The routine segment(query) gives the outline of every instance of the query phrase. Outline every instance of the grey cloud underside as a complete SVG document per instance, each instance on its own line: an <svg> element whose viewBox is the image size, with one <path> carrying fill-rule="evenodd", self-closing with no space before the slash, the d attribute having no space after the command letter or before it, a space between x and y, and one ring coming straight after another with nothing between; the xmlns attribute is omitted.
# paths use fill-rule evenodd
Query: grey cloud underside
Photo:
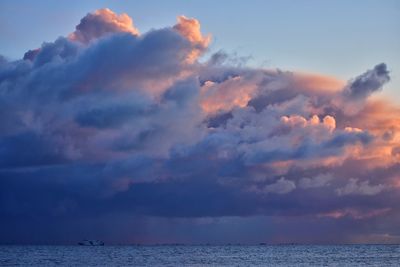
<svg viewBox="0 0 400 267"><path fill-rule="evenodd" d="M371 70L369 70L357 77L349 83L348 88L344 91L346 95L352 98L364 98L368 96L374 92L382 88L382 86L390 80L389 72L387 68L386 64L382 63L377 65Z"/></svg>
<svg viewBox="0 0 400 267"><path fill-rule="evenodd" d="M303 161L341 155L350 146L369 147L378 137L367 131L351 132L340 129L331 130L321 122L316 126L303 126L283 123L282 117L297 114L309 120L312 114L305 107L318 111L319 118L334 114L338 127L350 120L337 103L343 99L365 99L372 93L380 89L390 78L385 64L378 65L348 83L344 89L336 93L321 92L315 93L302 86L294 87L293 74L289 72L269 71L224 63L229 56L219 53L204 63L188 63L186 59L194 45L170 27L138 35L110 31L104 36L93 35L94 40L82 42L61 37L52 43L44 43L41 48L27 52L22 60L9 62L0 57L0 197L0 216L5 229L14 223L20 226L25 219L32 222L31 228L46 222L106 216L116 214L180 218L235 216L310 216L316 219L332 211L351 209L366 212L388 208L391 214L398 212L398 191L382 186L399 172L400 165L366 171L355 171L348 166L363 163L350 157L334 167L323 165L311 166L298 164L284 170L272 164L282 161ZM238 77L255 88L247 105L209 113L204 112L201 107L202 89L208 81L218 85ZM350 213L343 217L350 226L357 223ZM296 145L292 143L293 138L300 140ZM324 140L317 140L316 136L324 136Z"/></svg>

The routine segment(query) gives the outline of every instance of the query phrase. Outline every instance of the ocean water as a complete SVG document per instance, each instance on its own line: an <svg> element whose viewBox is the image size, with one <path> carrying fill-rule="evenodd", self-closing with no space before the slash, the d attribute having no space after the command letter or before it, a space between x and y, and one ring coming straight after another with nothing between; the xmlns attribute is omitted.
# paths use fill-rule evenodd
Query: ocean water
<svg viewBox="0 0 400 267"><path fill-rule="evenodd" d="M301 245L229 246L190 246L179 245L175 246L114 246L94 247L72 246L0 246L0 266L400 266L400 245L330 245L326 246L308 245Z"/></svg>

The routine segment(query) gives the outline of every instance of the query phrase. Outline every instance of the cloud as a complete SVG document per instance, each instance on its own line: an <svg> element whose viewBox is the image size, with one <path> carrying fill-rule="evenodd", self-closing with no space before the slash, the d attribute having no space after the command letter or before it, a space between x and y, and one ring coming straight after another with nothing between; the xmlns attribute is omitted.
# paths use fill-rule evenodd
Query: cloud
<svg viewBox="0 0 400 267"><path fill-rule="evenodd" d="M93 40L97 39L104 36L108 34L123 32L128 33L135 35L139 35L138 29L134 27L132 19L125 13L119 15L107 8L99 9L92 13L88 13L85 17L81 19L80 23L76 26L76 30L68 36L69 38L75 41L79 41L84 43L88 43Z"/></svg>
<svg viewBox="0 0 400 267"><path fill-rule="evenodd" d="M255 91L257 87L253 80L249 81L240 77L241 76L237 76L228 79L220 83L217 83L210 81L205 82L201 89L202 100L201 105L204 111L208 113L214 113L228 111L235 107L245 107L252 98L252 95L255 95Z"/></svg>
<svg viewBox="0 0 400 267"><path fill-rule="evenodd" d="M200 240L202 233L193 231L196 220L207 218L204 231L211 230L216 233L233 223L256 224L262 230L268 224L280 233L264 233L274 239L320 240L320 233L332 231L332 238L338 241L348 240L346 235L368 234L386 220L384 230L395 237L399 220L399 171L400 109L386 100L367 98L390 80L386 65L381 64L347 83L329 76L249 67L244 60L221 52L207 54L212 37L201 32L200 22L195 19L180 16L176 25L139 33L129 16L102 9L85 15L72 34L28 51L21 60L11 61L0 58L0 214L0 235L13 242L25 237L36 242L38 237L20 234L32 232L50 241L54 235L61 242L76 242L56 233L61 229L71 232L77 231L75 238L85 230L117 242L112 236L118 236L128 243L127 236L111 231L113 222L118 221L141 242L149 242L170 235L165 222L177 222L176 229L187 229L187 235ZM301 232L292 233L293 224L308 229L316 229L305 236ZM367 227L360 227L360 217ZM144 229L154 229L146 235ZM133 231L130 223L139 228Z"/></svg>
<svg viewBox="0 0 400 267"><path fill-rule="evenodd" d="M184 16L177 16L178 22L173 28L188 40L191 42L194 47L193 51L188 55L187 62L192 62L197 59L197 57L203 53L208 46L211 40L211 35L203 36L200 30L200 22L197 20L192 18L188 18Z"/></svg>
<svg viewBox="0 0 400 267"><path fill-rule="evenodd" d="M287 180L283 177L280 178L280 179L275 182L271 184L266 185L257 191L267 193L286 194L294 190L296 187L295 183L293 181Z"/></svg>
<svg viewBox="0 0 400 267"><path fill-rule="evenodd" d="M328 174L321 173L314 177L305 177L300 179L299 182L299 187L304 188L315 188L327 186L329 185L330 181L334 179L333 175L330 173L326 173Z"/></svg>
<svg viewBox="0 0 400 267"><path fill-rule="evenodd" d="M372 70L367 71L350 82L344 92L348 96L355 99L368 97L371 94L382 88L382 86L390 80L389 72L385 63L377 64Z"/></svg>
<svg viewBox="0 0 400 267"><path fill-rule="evenodd" d="M359 182L357 178L351 178L347 184L343 187L342 188L338 188L336 191L340 196L345 195L355 194L364 195L375 195L381 193L385 188L384 184L371 185L370 186L369 181L363 181Z"/></svg>
<svg viewBox="0 0 400 267"><path fill-rule="evenodd" d="M340 210L336 210L326 213L321 214L318 216L324 217L328 217L337 219L345 217L351 217L358 220L362 219L366 219L382 215L390 211L390 208L383 208L381 209L376 209L360 211L361 210L348 209Z"/></svg>

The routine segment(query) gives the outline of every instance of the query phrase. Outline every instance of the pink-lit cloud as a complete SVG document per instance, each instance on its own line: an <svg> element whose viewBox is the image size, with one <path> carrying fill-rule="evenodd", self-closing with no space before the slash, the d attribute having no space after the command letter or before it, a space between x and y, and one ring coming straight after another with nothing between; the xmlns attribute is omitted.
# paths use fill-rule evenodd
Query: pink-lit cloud
<svg viewBox="0 0 400 267"><path fill-rule="evenodd" d="M81 19L80 23L76 26L76 30L69 35L70 40L79 41L84 43L88 43L93 40L97 39L109 34L118 33L130 33L134 35L139 35L138 29L134 26L131 18L125 13L119 15L107 8L97 10L92 13L88 13L85 17Z"/></svg>

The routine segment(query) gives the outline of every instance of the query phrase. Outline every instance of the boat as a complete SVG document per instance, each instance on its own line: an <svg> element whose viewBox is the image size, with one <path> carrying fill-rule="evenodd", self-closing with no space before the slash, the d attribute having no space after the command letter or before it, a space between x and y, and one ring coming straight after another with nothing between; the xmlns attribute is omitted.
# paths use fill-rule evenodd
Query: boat
<svg viewBox="0 0 400 267"><path fill-rule="evenodd" d="M82 240L84 241L78 242L78 245L85 246L104 246L104 242L97 240Z"/></svg>

